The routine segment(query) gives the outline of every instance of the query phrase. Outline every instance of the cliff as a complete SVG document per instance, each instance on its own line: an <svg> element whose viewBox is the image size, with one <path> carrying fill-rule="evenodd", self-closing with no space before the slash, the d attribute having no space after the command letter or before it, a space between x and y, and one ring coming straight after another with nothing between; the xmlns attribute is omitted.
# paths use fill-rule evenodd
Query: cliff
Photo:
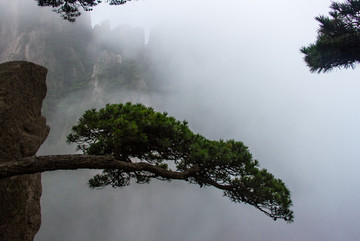
<svg viewBox="0 0 360 241"><path fill-rule="evenodd" d="M46 76L47 70L40 66L26 62L9 62L0 65L0 162L9 162L15 159L34 155L46 138L49 131L45 118L41 116L41 106L46 94ZM41 183L41 174L34 174L32 175L24 175L0 180L0 240L5 241L31 241L40 227L41 222L40 207L40 199L42 190Z"/></svg>

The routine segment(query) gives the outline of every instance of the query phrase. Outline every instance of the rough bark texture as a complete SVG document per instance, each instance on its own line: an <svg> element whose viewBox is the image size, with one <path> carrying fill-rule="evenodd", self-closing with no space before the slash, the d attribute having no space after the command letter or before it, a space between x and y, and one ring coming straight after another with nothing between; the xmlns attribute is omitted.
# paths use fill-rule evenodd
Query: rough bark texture
<svg viewBox="0 0 360 241"><path fill-rule="evenodd" d="M72 170L84 168L89 169L120 169L124 171L148 171L160 177L165 178L183 180L195 175L199 168L195 167L183 172L179 172L168 170L143 162L133 163L116 160L113 156L109 155L103 156L75 154L71 155L60 155L38 156L33 156L14 161L10 163L6 163L0 164L0 179L16 175L29 174L39 172L61 170Z"/></svg>
<svg viewBox="0 0 360 241"><path fill-rule="evenodd" d="M0 64L0 163L6 163L16 159L34 155L47 136L49 131L45 118L41 116L41 110L42 102L46 94L46 76L47 70L43 67L27 62L17 61ZM40 227L41 222L40 207L41 185L41 174L28 175L18 176L0 180L0 240L5 241L22 241L33 240L36 233Z"/></svg>

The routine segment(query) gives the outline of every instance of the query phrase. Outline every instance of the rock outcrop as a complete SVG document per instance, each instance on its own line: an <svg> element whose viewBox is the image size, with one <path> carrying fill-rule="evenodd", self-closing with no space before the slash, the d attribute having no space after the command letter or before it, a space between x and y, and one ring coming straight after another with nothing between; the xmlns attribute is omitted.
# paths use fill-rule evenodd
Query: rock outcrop
<svg viewBox="0 0 360 241"><path fill-rule="evenodd" d="M0 162L9 162L17 158L35 155L41 145L47 137L49 130L45 118L41 116L41 106L46 94L46 79L47 69L41 66L29 62L17 61L0 64ZM37 174L18 176L6 179L0 180L0 240L5 241L22 241L33 240L36 233L40 227L41 222L40 205L40 198L42 190L41 185L41 173Z"/></svg>

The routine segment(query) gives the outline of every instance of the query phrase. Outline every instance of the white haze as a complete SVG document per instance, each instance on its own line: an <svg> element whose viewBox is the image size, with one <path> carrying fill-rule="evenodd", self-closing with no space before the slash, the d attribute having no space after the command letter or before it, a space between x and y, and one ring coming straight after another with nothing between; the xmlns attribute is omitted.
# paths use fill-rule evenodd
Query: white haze
<svg viewBox="0 0 360 241"><path fill-rule="evenodd" d="M178 118L188 120L192 130L212 139L236 139L244 142L262 166L283 180L292 192L296 222L289 224L279 220L275 222L251 206L232 203L213 187L203 189L179 182L168 183L154 182L149 185L134 185L123 189L94 191L87 189L85 182L91 175L87 172L80 172L83 190L78 192L68 186L55 190L48 187L62 181L67 174L50 179L53 183L46 183L46 173L44 179L44 198L52 210L45 214L42 231L52 232L47 223L58 223L54 230L63 229L64 237L57 240L99 240L156 241L178 240L201 241L222 240L233 241L284 240L319 241L358 240L360 233L358 225L360 193L359 189L360 179L357 174L359 169L360 117L360 70L338 70L325 74L310 73L298 48L315 41L317 24L313 17L329 12L330 1L320 0L285 1L281 0L268 1L202 0L187 1L171 0L147 0L130 2L118 7L97 7L92 13L93 25L109 18L113 27L124 24L143 27L148 35L149 45L153 44L162 56L169 58L168 64L164 67L164 77L168 79L166 94L152 98L149 104ZM77 207L87 207L88 213L76 213ZM97 205L102 205L105 200L107 209L97 210ZM71 222L63 217L72 216ZM74 212L67 216L64 212Z"/></svg>

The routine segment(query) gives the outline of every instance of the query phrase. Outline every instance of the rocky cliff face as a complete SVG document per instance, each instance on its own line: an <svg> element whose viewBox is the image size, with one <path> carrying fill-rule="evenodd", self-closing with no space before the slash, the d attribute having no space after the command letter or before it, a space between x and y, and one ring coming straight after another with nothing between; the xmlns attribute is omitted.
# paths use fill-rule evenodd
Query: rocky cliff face
<svg viewBox="0 0 360 241"><path fill-rule="evenodd" d="M41 109L43 100L46 94L46 76L47 70L43 67L27 62L9 62L0 65L0 162L10 162L17 158L34 155L47 137L49 130L45 118L41 116ZM0 180L0 240L5 241L22 241L33 240L36 233L40 227L41 221L40 209L41 183L41 174L35 174L33 175L26 175Z"/></svg>
<svg viewBox="0 0 360 241"><path fill-rule="evenodd" d="M43 106L43 114L48 118L48 122L52 127L48 140L53 148L60 142L64 143L64 138L68 133L70 128L85 109L102 106L109 102L131 100L139 102L134 96L143 96L149 87L144 68L145 63L144 59L145 39L143 30L126 26L121 26L111 29L108 21L92 28L89 14L84 13L73 23L66 22L58 15L52 12L50 7L42 8L37 6L35 1L22 0L0 1L0 63L6 61L22 60L29 61L43 66L48 69L47 81L48 93ZM50 151L59 153L59 149Z"/></svg>

